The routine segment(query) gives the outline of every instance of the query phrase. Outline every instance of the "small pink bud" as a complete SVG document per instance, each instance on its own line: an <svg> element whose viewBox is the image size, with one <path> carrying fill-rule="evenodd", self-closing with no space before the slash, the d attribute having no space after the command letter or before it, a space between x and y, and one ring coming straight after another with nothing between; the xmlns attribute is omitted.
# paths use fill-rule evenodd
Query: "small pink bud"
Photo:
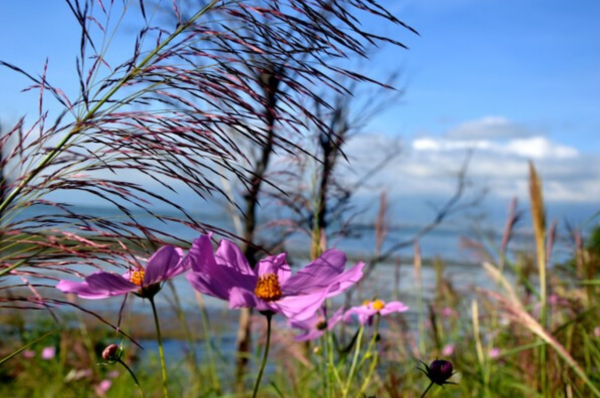
<svg viewBox="0 0 600 398"><path fill-rule="evenodd" d="M105 348L102 353L102 358L106 361L116 361L120 359L121 350L117 344L111 344Z"/></svg>

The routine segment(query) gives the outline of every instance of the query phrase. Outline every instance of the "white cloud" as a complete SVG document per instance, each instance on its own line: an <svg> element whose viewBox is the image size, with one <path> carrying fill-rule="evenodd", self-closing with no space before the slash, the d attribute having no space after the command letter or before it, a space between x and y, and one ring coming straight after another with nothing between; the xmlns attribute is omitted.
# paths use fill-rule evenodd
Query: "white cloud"
<svg viewBox="0 0 600 398"><path fill-rule="evenodd" d="M600 163L600 154L582 154L574 147L557 142L539 134L533 135L524 129L512 137L506 130L496 135L484 134L487 138L469 139L445 136L441 137L420 137L404 143L404 153L374 179L371 187L388 190L391 195L440 196L450 197L456 186L456 178L470 150L473 150L467 175L476 187L488 188L491 196L499 198L519 197L525 199L528 194L528 161L533 161L543 181L545 200L559 202L597 203L600 196L600 169L589 166ZM384 141L393 139L381 134L368 138L359 136L348 143L347 151L358 174L373 162L378 153L378 148L388 147ZM514 125L509 121L499 118L486 118L473 122L465 123L460 126L488 125L495 124ZM478 136L473 132L472 137Z"/></svg>
<svg viewBox="0 0 600 398"><path fill-rule="evenodd" d="M486 151L498 154L511 155L516 155L522 157L537 159L550 158L555 158L559 159L572 158L578 155L578 151L575 148L551 142L546 137L538 136L533 137L513 139L503 142L488 140L454 140L443 138L423 138L415 139L412 143L412 148L417 151L449 152L450 151L463 151L472 149L480 151Z"/></svg>

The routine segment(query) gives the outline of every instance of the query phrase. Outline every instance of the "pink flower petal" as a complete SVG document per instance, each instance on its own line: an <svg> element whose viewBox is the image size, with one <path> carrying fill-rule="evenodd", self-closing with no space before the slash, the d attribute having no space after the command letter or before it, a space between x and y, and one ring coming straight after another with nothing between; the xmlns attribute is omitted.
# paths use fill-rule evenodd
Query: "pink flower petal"
<svg viewBox="0 0 600 398"><path fill-rule="evenodd" d="M143 284L147 286L161 282L185 271L184 265L182 261L183 255L183 250L172 246L163 246L153 254L148 261L146 266Z"/></svg>

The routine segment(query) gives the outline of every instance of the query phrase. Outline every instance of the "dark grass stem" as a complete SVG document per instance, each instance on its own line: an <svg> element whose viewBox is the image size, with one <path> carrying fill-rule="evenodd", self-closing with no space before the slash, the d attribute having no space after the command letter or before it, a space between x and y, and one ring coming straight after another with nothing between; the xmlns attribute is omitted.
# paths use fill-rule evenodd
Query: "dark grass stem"
<svg viewBox="0 0 600 398"><path fill-rule="evenodd" d="M133 379L139 391L142 398L146 397L145 396L142 388L137 378L131 368L124 362L120 359L119 358L116 362L120 363L126 369Z"/></svg>
<svg viewBox="0 0 600 398"><path fill-rule="evenodd" d="M271 333L271 322L273 313L266 313L265 315L267 319L267 335L264 352L260 369L254 386L252 398L256 398L261 380L265 369L268 357L270 347Z"/></svg>
<svg viewBox="0 0 600 398"><path fill-rule="evenodd" d="M428 392L434 384L434 382L430 382L430 383L426 389L423 393L420 398L424 398Z"/></svg>
<svg viewBox="0 0 600 398"><path fill-rule="evenodd" d="M153 315L155 323L159 352L160 359L162 372L163 386L164 397L168 398L168 381L166 365L163 344L156 307L153 296L149 299L153 311Z"/></svg>

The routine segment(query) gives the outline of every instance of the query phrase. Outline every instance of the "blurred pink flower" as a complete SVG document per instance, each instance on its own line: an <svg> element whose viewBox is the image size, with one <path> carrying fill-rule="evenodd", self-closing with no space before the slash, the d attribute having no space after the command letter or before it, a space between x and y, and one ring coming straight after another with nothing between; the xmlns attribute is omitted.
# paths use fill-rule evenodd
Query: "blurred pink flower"
<svg viewBox="0 0 600 398"><path fill-rule="evenodd" d="M385 301L377 299L378 300L366 300L363 305L350 308L344 315L344 319L347 323L351 319L353 315L357 316L358 320L363 327L366 324L371 324L373 317L377 314L384 316L395 312L400 313L408 310L408 307L404 304L398 301L385 302Z"/></svg>
<svg viewBox="0 0 600 398"><path fill-rule="evenodd" d="M112 384L111 380L105 379L95 386L95 392L100 396L105 396L107 391L109 390Z"/></svg>
<svg viewBox="0 0 600 398"><path fill-rule="evenodd" d="M453 316L455 312L454 309L453 309L449 307L444 307L441 312L441 315L446 318Z"/></svg>
<svg viewBox="0 0 600 398"><path fill-rule="evenodd" d="M111 371L107 374L107 376L108 378L112 379L116 378L120 375L119 371L115 370Z"/></svg>
<svg viewBox="0 0 600 398"><path fill-rule="evenodd" d="M489 358L494 359L498 358L500 355L500 349L495 347L491 349L490 349L488 353Z"/></svg>
<svg viewBox="0 0 600 398"><path fill-rule="evenodd" d="M54 358L56 354L56 350L55 347L51 346L50 346L43 348L41 355L42 359L47 360L53 359Z"/></svg>
<svg viewBox="0 0 600 398"><path fill-rule="evenodd" d="M444 346L441 352L442 356L450 356L454 353L455 347L455 345L451 343Z"/></svg>
<svg viewBox="0 0 600 398"><path fill-rule="evenodd" d="M27 359L31 359L35 357L36 354L35 351L31 350L25 350L22 352L22 356Z"/></svg>
<svg viewBox="0 0 600 398"><path fill-rule="evenodd" d="M600 326L597 326L595 327L593 332L595 337L600 338Z"/></svg>

